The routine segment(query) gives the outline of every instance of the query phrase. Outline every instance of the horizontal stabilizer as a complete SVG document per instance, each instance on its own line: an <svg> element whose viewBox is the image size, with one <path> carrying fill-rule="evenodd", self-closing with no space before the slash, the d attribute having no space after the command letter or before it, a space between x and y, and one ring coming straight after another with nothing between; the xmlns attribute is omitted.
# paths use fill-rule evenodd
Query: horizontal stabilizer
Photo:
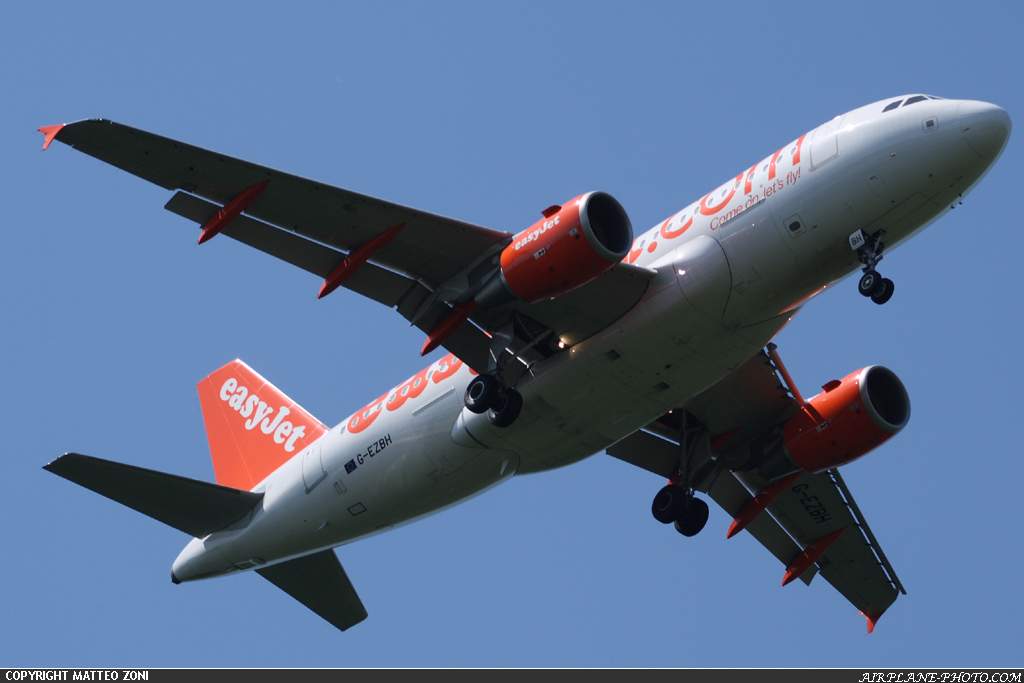
<svg viewBox="0 0 1024 683"><path fill-rule="evenodd" d="M343 631L365 619L368 614L333 550L325 551L255 570L261 575L337 628Z"/></svg>
<svg viewBox="0 0 1024 683"><path fill-rule="evenodd" d="M258 504L264 495L240 490L74 453L68 453L47 464L44 469L91 490L197 538L225 528L240 519Z"/></svg>

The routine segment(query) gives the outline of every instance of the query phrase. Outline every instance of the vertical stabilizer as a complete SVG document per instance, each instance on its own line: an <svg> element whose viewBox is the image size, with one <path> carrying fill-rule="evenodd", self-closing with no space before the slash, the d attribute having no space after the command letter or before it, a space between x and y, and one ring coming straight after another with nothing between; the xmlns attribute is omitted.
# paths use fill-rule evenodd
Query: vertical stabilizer
<svg viewBox="0 0 1024 683"><path fill-rule="evenodd" d="M289 459L328 431L324 425L243 362L235 359L199 382L198 389L217 482L221 485L244 490L250 490Z"/></svg>

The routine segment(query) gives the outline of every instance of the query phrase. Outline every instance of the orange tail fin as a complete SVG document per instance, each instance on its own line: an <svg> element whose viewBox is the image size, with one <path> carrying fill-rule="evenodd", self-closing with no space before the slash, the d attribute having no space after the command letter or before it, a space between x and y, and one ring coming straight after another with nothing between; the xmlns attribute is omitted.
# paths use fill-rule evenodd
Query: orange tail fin
<svg viewBox="0 0 1024 683"><path fill-rule="evenodd" d="M198 388L217 484L249 491L293 456L325 433L328 428L240 360L236 359L199 381Z"/></svg>

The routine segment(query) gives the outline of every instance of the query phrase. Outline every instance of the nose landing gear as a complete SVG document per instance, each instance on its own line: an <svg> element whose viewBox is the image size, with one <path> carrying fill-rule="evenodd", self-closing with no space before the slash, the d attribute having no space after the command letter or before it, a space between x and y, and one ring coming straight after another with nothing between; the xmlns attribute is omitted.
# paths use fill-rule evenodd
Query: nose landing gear
<svg viewBox="0 0 1024 683"><path fill-rule="evenodd" d="M863 274L858 285L858 290L861 295L868 297L875 303L880 305L886 303L892 296L894 292L894 283L889 278L882 278L875 269L877 264L883 257L884 243L880 240L886 231L880 230L872 235L868 235L860 229L849 236L850 247L857 252L858 258L864 265Z"/></svg>
<svg viewBox="0 0 1024 683"><path fill-rule="evenodd" d="M889 278L882 278L875 270L865 271L858 285L858 290L863 296L870 297L873 302L880 305L885 303L891 298L894 291L894 283Z"/></svg>

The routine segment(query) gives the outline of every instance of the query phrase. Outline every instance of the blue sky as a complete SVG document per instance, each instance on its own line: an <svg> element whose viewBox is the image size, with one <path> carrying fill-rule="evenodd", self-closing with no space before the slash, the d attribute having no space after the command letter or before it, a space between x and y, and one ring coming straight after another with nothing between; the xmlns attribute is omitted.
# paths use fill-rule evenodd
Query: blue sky
<svg viewBox="0 0 1024 683"><path fill-rule="evenodd" d="M0 4L0 194L6 211L0 251L0 372L6 449L0 460L4 611L0 666L604 666L1005 666L1021 664L1024 536L1017 497L1024 470L1020 444L1022 251L1019 130L990 174L956 211L886 257L881 270L897 284L894 298L882 308L860 298L851 280L811 302L775 341L803 393L866 364L886 364L905 381L914 407L910 424L895 440L842 472L907 590L867 637L863 618L824 581L779 587L784 568L747 534L725 541L729 518L716 507L703 534L687 540L649 517L658 478L601 454L569 468L515 480L442 514L345 548L339 554L371 617L343 635L253 573L174 587L168 571L186 536L45 472L41 465L70 450L205 480L214 479L194 385L219 365L239 356L325 422L333 424L421 367L422 336L393 313L343 290L319 302L314 277L224 238L196 248L196 227L162 209L170 193L58 144L43 155L38 126L100 116L318 180L500 230L517 232L533 223L543 208L593 189L614 194L642 231L819 123L865 103L908 92L994 101L1021 125L1024 8L1018 3L322 3L96 3L73 5Z"/></svg>

